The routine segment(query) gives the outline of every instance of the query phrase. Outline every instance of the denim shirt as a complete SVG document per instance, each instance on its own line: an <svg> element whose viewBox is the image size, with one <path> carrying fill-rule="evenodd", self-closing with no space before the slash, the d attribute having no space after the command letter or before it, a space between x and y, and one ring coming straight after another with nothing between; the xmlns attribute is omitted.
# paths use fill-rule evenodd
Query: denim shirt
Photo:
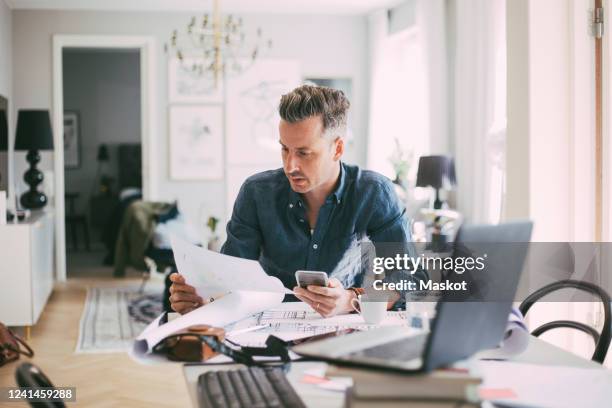
<svg viewBox="0 0 612 408"><path fill-rule="evenodd" d="M312 235L306 214L304 201L300 194L293 191L282 168L259 173L248 178L242 186L235 202L231 219L227 225L227 240L220 251L225 254L259 261L265 271L270 275L278 277L288 289L296 286L294 273L298 270L324 271L338 277L345 287L361 287L364 280L363 273L342 273L343 262L348 265L356 253L359 258L359 240L365 236L374 243L381 242L405 243L411 247L411 235L403 206L400 202L389 179L373 171L362 170L355 166L340 163L340 179L335 191L327 197L319 212ZM384 281L397 281L401 279L416 280L425 278L424 272L420 271L413 275L407 272L400 271ZM353 250L353 256L348 255Z"/></svg>

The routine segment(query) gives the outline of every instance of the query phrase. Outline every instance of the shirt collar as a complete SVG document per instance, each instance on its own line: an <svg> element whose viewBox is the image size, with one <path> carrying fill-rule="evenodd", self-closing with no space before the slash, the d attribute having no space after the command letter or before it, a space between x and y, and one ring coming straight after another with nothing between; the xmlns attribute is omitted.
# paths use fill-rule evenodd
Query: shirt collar
<svg viewBox="0 0 612 408"><path fill-rule="evenodd" d="M342 196L346 188L346 172L344 168L344 164L340 161L340 169L339 182L337 187L333 193L329 195L327 199L334 198L337 204L341 203ZM289 184L289 203L292 205L301 206L303 202L300 194L294 191Z"/></svg>
<svg viewBox="0 0 612 408"><path fill-rule="evenodd" d="M346 187L346 172L344 168L344 166L342 162L340 162L340 174L339 179L340 177L339 183L336 189L331 195L331 197L335 198L336 201L339 205L341 202L341 200Z"/></svg>

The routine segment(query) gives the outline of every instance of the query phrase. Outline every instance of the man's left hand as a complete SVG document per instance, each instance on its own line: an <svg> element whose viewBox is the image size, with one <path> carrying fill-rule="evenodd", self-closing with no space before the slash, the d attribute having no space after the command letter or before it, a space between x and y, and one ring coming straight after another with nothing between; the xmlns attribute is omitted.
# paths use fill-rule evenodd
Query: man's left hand
<svg viewBox="0 0 612 408"><path fill-rule="evenodd" d="M323 317L330 317L339 314L352 312L353 308L350 301L355 297L355 293L351 290L344 289L340 281L334 277L329 279L328 287L315 286L311 285L306 288L295 287L294 292L295 296L309 305Z"/></svg>

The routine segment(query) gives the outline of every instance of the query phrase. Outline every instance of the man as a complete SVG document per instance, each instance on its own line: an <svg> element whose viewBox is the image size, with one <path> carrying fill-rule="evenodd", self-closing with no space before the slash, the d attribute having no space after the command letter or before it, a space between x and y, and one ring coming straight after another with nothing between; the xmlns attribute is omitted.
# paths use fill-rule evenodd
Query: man
<svg viewBox="0 0 612 408"><path fill-rule="evenodd" d="M404 208L398 200L390 181L380 174L344 164L340 160L344 151L349 102L342 91L324 87L304 85L281 97L279 108L280 120L279 129L283 168L260 173L248 178L242 186L235 203L231 219L227 226L227 240L220 251L225 254L259 261L265 271L270 275L278 277L287 288L293 287L294 295L325 317L352 311L351 301L361 292L357 287L363 284L363 274L345 277L343 282L332 276L327 287L310 286L305 289L295 287L295 270L334 271L349 248L355 244L356 237L367 235L372 242L411 242ZM173 274L170 298L172 309L180 313L186 313L206 303L179 274ZM390 307L401 297L395 291L389 302ZM409 279L422 278L421 274L402 276Z"/></svg>

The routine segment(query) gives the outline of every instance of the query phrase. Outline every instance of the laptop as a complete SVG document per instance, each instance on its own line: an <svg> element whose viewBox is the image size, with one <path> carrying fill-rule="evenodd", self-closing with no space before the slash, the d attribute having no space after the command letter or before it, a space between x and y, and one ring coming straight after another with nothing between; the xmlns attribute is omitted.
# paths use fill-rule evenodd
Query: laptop
<svg viewBox="0 0 612 408"><path fill-rule="evenodd" d="M458 232L452 257L465 255L466 248L477 248L486 250L486 269L471 275L470 284L478 288L472 298L457 299L456 295L444 293L436 307L436 315L431 325L431 330L427 333L408 327L391 326L353 333L293 347L292 351L302 356L348 366L367 367L406 372L427 372L469 357L478 351L496 347L502 339L524 264L532 229L532 222L516 222L498 225L464 226ZM451 273L449 279L465 279L465 274Z"/></svg>

